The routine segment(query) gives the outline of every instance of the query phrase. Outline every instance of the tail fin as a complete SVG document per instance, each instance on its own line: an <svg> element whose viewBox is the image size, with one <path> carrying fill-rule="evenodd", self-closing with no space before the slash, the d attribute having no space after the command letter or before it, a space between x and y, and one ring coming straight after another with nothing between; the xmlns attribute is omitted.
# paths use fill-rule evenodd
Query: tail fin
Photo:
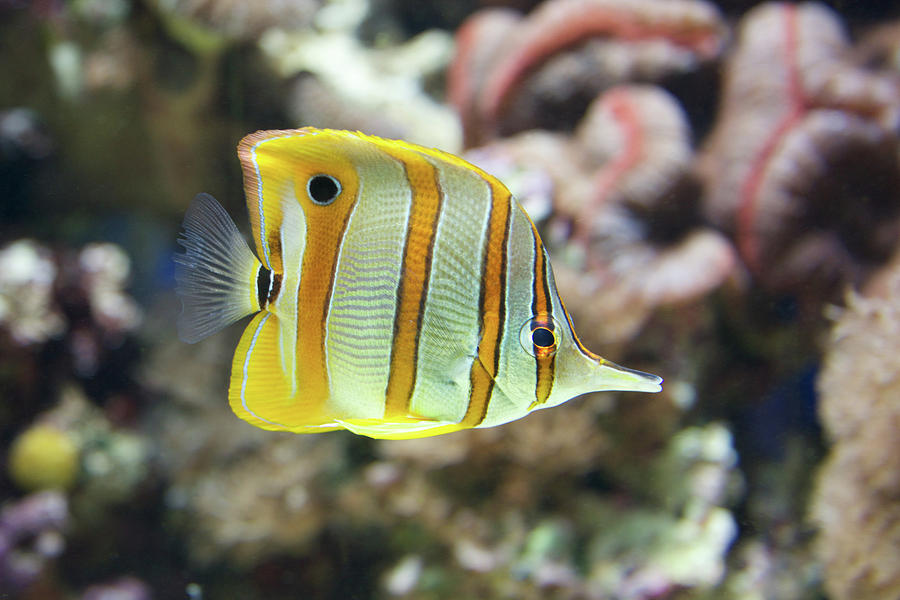
<svg viewBox="0 0 900 600"><path fill-rule="evenodd" d="M177 240L186 249L185 253L176 255L176 291L183 303L183 310L177 321L178 336L185 342L194 343L211 335L243 317L260 310L256 292L256 281L261 264L250 250L246 242L225 210L211 195L203 193L196 196L188 209L183 222L183 232Z"/></svg>

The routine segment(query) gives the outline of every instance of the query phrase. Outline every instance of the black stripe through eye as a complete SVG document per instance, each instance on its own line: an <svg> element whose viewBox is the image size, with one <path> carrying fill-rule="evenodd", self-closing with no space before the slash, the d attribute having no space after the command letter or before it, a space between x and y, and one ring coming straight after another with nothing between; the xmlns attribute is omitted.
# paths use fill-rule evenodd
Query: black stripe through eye
<svg viewBox="0 0 900 600"><path fill-rule="evenodd" d="M270 283L271 272L263 266L260 265L257 277L257 296L260 309L265 308L268 299Z"/></svg>

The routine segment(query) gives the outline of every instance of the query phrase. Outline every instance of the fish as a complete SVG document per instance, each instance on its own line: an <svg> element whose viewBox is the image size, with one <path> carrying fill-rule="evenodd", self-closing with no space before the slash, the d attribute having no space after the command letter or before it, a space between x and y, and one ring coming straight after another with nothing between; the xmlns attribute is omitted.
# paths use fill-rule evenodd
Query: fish
<svg viewBox="0 0 900 600"><path fill-rule="evenodd" d="M353 131L309 128L257 131L237 144L255 254L225 209L210 194L198 194L187 209L178 241L186 251L176 254L176 291L184 305L176 324L181 340L193 344L250 315L232 360L228 394L229 405L238 417L262 429L309 433L343 429L373 438L408 439L499 425L589 392L614 390L660 392L662 378L620 366L588 350L576 335L571 318L557 292L547 252L531 219L500 180L461 158L443 151Z"/></svg>

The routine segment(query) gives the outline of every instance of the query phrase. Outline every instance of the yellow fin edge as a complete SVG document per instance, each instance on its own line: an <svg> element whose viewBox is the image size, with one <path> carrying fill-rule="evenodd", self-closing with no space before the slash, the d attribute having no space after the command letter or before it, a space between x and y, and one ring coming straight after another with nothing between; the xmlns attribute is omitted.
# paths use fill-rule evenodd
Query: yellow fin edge
<svg viewBox="0 0 900 600"><path fill-rule="evenodd" d="M389 439L394 440L424 438L466 429L466 427L457 422L439 421L410 417L406 420L394 420L386 422L380 419L337 419L336 422L353 433L379 439Z"/></svg>

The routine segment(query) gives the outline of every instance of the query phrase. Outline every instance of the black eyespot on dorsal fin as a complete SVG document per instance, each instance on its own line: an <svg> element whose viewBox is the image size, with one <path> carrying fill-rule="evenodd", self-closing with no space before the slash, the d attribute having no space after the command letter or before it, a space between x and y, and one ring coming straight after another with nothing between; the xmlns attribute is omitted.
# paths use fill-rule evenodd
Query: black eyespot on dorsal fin
<svg viewBox="0 0 900 600"><path fill-rule="evenodd" d="M533 329L531 333L534 346L540 348L551 348L555 346L556 342L556 338L553 332L547 326L538 326Z"/></svg>

